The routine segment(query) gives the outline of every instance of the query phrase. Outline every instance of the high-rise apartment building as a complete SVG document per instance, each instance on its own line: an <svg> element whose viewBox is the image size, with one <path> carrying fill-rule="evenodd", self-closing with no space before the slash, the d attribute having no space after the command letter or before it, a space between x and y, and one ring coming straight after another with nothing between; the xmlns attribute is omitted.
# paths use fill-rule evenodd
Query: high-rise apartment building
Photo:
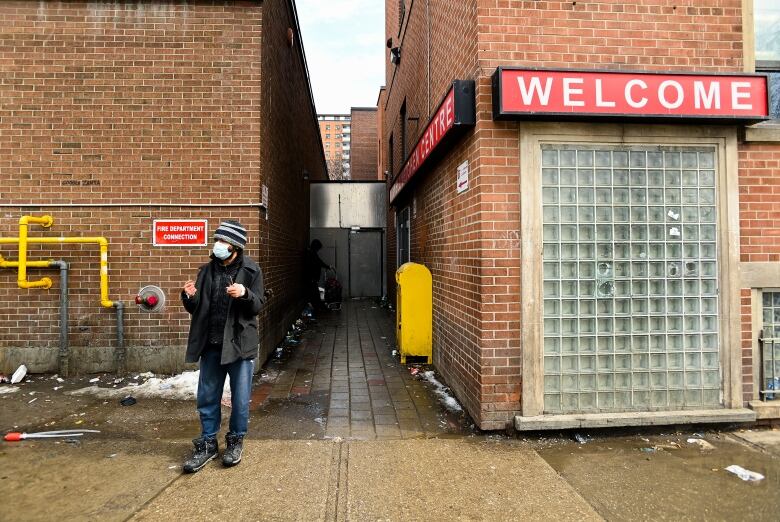
<svg viewBox="0 0 780 522"><path fill-rule="evenodd" d="M329 179L350 179L350 159L351 127L351 118L349 114L318 114L320 131L328 169Z"/></svg>
<svg viewBox="0 0 780 522"><path fill-rule="evenodd" d="M379 148L377 138L377 107L351 107L351 125L352 129L351 140L350 178L356 180L370 180L383 179L378 176L377 165L377 152Z"/></svg>

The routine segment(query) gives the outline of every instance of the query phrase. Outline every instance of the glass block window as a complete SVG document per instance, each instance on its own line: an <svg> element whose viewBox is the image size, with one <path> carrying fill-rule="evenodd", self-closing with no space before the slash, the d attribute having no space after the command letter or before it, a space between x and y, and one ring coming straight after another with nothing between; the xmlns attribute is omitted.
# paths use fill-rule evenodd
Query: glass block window
<svg viewBox="0 0 780 522"><path fill-rule="evenodd" d="M756 55L757 68L765 70L776 70L780 69L780 4L775 0L755 0L754 5L754 20Z"/></svg>
<svg viewBox="0 0 780 522"><path fill-rule="evenodd" d="M761 375L762 381L761 385L762 397L768 400L780 400L780 291L765 291L762 295L763 328L762 347L762 371ZM778 389L777 393L771 392Z"/></svg>
<svg viewBox="0 0 780 522"><path fill-rule="evenodd" d="M546 145L542 149L544 401L545 413L640 411L708 407L722 404L718 333L717 234L715 149L711 148L665 147L593 147Z"/></svg>

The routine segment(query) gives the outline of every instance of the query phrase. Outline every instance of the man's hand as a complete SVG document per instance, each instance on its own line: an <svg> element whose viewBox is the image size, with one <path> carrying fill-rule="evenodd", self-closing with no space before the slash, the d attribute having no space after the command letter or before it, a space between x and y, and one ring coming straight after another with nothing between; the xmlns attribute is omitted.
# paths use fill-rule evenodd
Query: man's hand
<svg viewBox="0 0 780 522"><path fill-rule="evenodd" d="M227 287L226 288L227 292L231 297L236 298L240 298L244 296L246 292L245 288L242 284L234 283Z"/></svg>
<svg viewBox="0 0 780 522"><path fill-rule="evenodd" d="M187 280L183 287L183 291L185 292L188 297L192 297L196 294L197 290L195 286L195 282L192 280Z"/></svg>

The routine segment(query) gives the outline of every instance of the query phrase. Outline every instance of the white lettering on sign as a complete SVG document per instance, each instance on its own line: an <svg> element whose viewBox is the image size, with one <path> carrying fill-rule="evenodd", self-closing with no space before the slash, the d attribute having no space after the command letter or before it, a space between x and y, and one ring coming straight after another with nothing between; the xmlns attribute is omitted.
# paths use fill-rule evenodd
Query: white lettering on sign
<svg viewBox="0 0 780 522"><path fill-rule="evenodd" d="M601 79L596 79L596 105L599 107L615 107L616 103L613 101L605 101L603 98L603 88Z"/></svg>
<svg viewBox="0 0 780 522"><path fill-rule="evenodd" d="M646 97L642 97L638 102L633 98L632 91L633 87L637 86L642 88L643 90L647 90L647 84L643 81L638 79L634 79L627 82L625 89L625 97L627 102L631 107L638 108L642 108L647 104L648 100Z"/></svg>
<svg viewBox="0 0 780 522"><path fill-rule="evenodd" d="M582 88L574 88L573 85L581 86L583 84L584 80L580 78L563 78L563 87L564 99L563 104L567 106L577 107L578 106L584 106L585 102L581 100L573 100L570 96L575 95L580 96L584 93Z"/></svg>
<svg viewBox="0 0 780 522"><path fill-rule="evenodd" d="M710 82L708 90L705 91L704 82L695 80L694 85L695 109L705 108L708 109L714 108L719 109L721 108L720 88L720 83L714 82Z"/></svg>
<svg viewBox="0 0 780 522"><path fill-rule="evenodd" d="M748 103L741 103L741 99L750 99L751 95L749 91L750 87L750 83L746 82L735 82L731 84L732 90L732 105L734 109L747 110L752 110L753 105Z"/></svg>
<svg viewBox="0 0 780 522"><path fill-rule="evenodd" d="M154 220L153 225L153 246L203 246L207 244L207 220L169 220Z"/></svg>
<svg viewBox="0 0 780 522"><path fill-rule="evenodd" d="M549 99L553 81L552 77L547 79L544 90L542 92L541 82L538 77L532 77L530 81L530 89L525 86L525 78L521 77L518 77L520 92L523 102L527 105L533 105L534 91L539 98L539 103L543 106L549 105Z"/></svg>
<svg viewBox="0 0 780 522"><path fill-rule="evenodd" d="M677 82L673 80L668 80L661 83L658 93L660 102L662 106L668 109L675 109L681 106L684 100L684 96L682 86ZM667 91L670 86L676 91L676 101L672 102L667 98Z"/></svg>
<svg viewBox="0 0 780 522"><path fill-rule="evenodd" d="M392 201L425 161L447 133L451 130L455 122L455 91L451 89L427 127L392 186L390 192L390 197Z"/></svg>

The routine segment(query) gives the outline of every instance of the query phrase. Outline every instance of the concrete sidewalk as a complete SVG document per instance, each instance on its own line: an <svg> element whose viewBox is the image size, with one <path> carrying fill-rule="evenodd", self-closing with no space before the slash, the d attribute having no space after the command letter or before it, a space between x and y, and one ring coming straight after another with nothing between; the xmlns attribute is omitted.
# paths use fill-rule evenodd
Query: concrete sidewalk
<svg viewBox="0 0 780 522"><path fill-rule="evenodd" d="M249 441L245 462L229 471L216 464L209 466L196 475L179 477L137 513L136 520L324 520L521 520L526 519L601 520L595 511L532 450L491 442L422 439L418 440L332 442L274 441Z"/></svg>
<svg viewBox="0 0 780 522"><path fill-rule="evenodd" d="M6 464L0 484L4 516L16 520L201 520L279 520L330 521L353 520L597 520L601 517L532 449L491 441L420 439L387 441L247 441L244 462L228 470L215 460L195 475L182 475L178 466L180 455L188 449L182 444L139 443L132 441L86 441L80 446L33 442L18 446L6 446L1 450Z"/></svg>

